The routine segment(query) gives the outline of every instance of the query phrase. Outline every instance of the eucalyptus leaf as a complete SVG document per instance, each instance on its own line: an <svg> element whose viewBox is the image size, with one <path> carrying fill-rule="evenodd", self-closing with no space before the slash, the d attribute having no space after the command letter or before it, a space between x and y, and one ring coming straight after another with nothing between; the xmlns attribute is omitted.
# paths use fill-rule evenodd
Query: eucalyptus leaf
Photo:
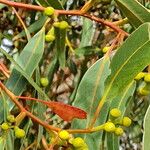
<svg viewBox="0 0 150 150"><path fill-rule="evenodd" d="M143 148L141 149L145 150L149 150L150 146L149 138L150 136L150 132L149 128L150 122L150 104L145 115L144 120L144 128L143 139L142 144Z"/></svg>
<svg viewBox="0 0 150 150"><path fill-rule="evenodd" d="M79 48L83 47L90 46L92 45L92 41L94 36L95 30L93 21L89 20L91 19L83 18L83 26L81 40L79 47Z"/></svg>
<svg viewBox="0 0 150 150"><path fill-rule="evenodd" d="M30 33L31 33L35 32L42 28L47 18L46 16L41 16L41 17L27 28ZM25 36L26 35L24 29L23 31L16 35L13 39L14 40L16 40Z"/></svg>
<svg viewBox="0 0 150 150"><path fill-rule="evenodd" d="M56 39L55 40L56 54L57 58L59 62L60 67L63 68L65 67L66 63L66 49L65 45L66 35L66 29L63 29L55 28L55 35Z"/></svg>
<svg viewBox="0 0 150 150"><path fill-rule="evenodd" d="M31 77L39 62L42 57L44 50L45 29L43 27L42 30L41 30L30 40L22 51L20 55L17 59L17 63L14 64L16 65L14 68L10 76L5 85L6 85L7 88L16 95L20 95L25 89L27 84L27 80L23 77L29 78L27 79L34 83L32 80L30 77ZM3 54L5 54L11 61L15 62L4 50L0 49ZM14 105L11 101L7 101L9 105L9 110L11 110L12 109ZM1 104L3 102L1 101L0 101ZM35 84L35 87L37 87ZM3 111L2 108L1 111ZM7 100L9 99L8 97ZM19 68L19 72L18 70Z"/></svg>
<svg viewBox="0 0 150 150"><path fill-rule="evenodd" d="M146 22L150 22L150 12L141 4L136 0L115 0L115 1L118 5L119 7L128 19L131 24L135 27L137 28L138 27L142 24Z"/></svg>
<svg viewBox="0 0 150 150"><path fill-rule="evenodd" d="M99 102L100 97L102 97L104 90L104 83L106 79L110 73L109 64L110 63L109 58L106 54L105 57L97 61L94 65L90 67L83 77L78 88L77 93L75 99L73 103L74 106L77 106L81 108L87 112L88 113L88 117L87 120L77 120L73 121L72 126L72 128L86 128L90 125L90 121L94 115L96 109ZM99 133L87 134L82 135L88 144L90 150L94 150L99 149L100 144L99 141L100 141L102 137L102 133L101 133L97 132ZM96 124L99 125L101 121L101 118L98 118Z"/></svg>

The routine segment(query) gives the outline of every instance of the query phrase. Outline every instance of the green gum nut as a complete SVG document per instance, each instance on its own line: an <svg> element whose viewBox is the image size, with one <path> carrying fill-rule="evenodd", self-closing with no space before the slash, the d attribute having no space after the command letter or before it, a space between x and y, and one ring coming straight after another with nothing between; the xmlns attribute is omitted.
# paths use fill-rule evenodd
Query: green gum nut
<svg viewBox="0 0 150 150"><path fill-rule="evenodd" d="M138 75L133 79L138 80L142 79L145 75L145 73L143 72L138 73L140 74L136 74Z"/></svg>
<svg viewBox="0 0 150 150"><path fill-rule="evenodd" d="M53 42L55 40L55 36L51 34L47 34L46 36L45 34L45 41L48 42Z"/></svg>
<svg viewBox="0 0 150 150"><path fill-rule="evenodd" d="M121 111L117 108L113 108L112 110L111 108L110 114L111 116L117 118L121 116Z"/></svg>
<svg viewBox="0 0 150 150"><path fill-rule="evenodd" d="M122 125L126 127L129 127L130 126L132 122L130 118L128 117L124 117L122 120Z"/></svg>
<svg viewBox="0 0 150 150"><path fill-rule="evenodd" d="M48 78L44 78L44 77L40 79L40 82L43 87L49 86L48 85L49 83Z"/></svg>
<svg viewBox="0 0 150 150"><path fill-rule="evenodd" d="M144 79L145 82L150 82L150 74L145 74Z"/></svg>
<svg viewBox="0 0 150 150"><path fill-rule="evenodd" d="M105 122L104 129L106 132L114 132L116 128L114 124L114 123L111 122L107 122L106 124Z"/></svg>
<svg viewBox="0 0 150 150"><path fill-rule="evenodd" d="M48 16L52 16L54 13L55 9L52 7L46 7L44 10L44 14Z"/></svg>
<svg viewBox="0 0 150 150"><path fill-rule="evenodd" d="M122 128L118 127L117 129L116 127L115 133L117 136L121 136L124 132Z"/></svg>
<svg viewBox="0 0 150 150"><path fill-rule="evenodd" d="M78 137L72 140L72 144L75 148L79 148L84 146L85 144L84 140L82 138Z"/></svg>
<svg viewBox="0 0 150 150"><path fill-rule="evenodd" d="M16 121L14 115L9 115L8 114L7 119L10 123L14 123Z"/></svg>
<svg viewBox="0 0 150 150"><path fill-rule="evenodd" d="M59 28L63 30L63 29L67 29L69 26L68 22L65 21L61 21L59 27Z"/></svg>
<svg viewBox="0 0 150 150"><path fill-rule="evenodd" d="M9 127L8 123L4 122L1 126L2 130L8 130L9 128Z"/></svg>
<svg viewBox="0 0 150 150"><path fill-rule="evenodd" d="M59 28L60 24L60 22L54 22L53 25L54 27Z"/></svg>
<svg viewBox="0 0 150 150"><path fill-rule="evenodd" d="M15 137L18 138L23 138L25 135L25 131L24 130L17 127L15 128L14 129L15 133Z"/></svg>

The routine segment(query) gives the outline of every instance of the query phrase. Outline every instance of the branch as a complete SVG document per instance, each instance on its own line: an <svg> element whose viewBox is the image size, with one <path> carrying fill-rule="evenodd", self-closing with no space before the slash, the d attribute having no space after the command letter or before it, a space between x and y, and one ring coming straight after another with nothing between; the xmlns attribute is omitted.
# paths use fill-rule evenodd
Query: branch
<svg viewBox="0 0 150 150"><path fill-rule="evenodd" d="M16 96L6 88L4 84L0 81L0 85L1 89L5 91L5 92L15 104L20 110L21 112L25 112L28 117L30 117L30 118L44 127L50 130L56 131L57 132L61 130L60 128L54 127L44 122L35 116L31 113L26 110L19 102L16 98Z"/></svg>
<svg viewBox="0 0 150 150"><path fill-rule="evenodd" d="M88 13L82 14L84 13L80 10L55 10L55 13L59 15L71 15L82 16L88 18L89 18L89 19L102 24L107 26L111 28L115 31L123 34L126 36L130 35L129 34L121 29L117 26L111 22L107 21L104 20L93 15L87 14ZM0 0L0 4L1 3L14 7L27 9L31 10L44 11L45 7L39 6L28 4L27 4L16 2L5 0Z"/></svg>

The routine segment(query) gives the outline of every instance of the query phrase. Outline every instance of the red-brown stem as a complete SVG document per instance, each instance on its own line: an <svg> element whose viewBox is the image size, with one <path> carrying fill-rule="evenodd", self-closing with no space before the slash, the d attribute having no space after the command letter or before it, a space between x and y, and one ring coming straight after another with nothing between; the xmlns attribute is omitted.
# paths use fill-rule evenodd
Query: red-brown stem
<svg viewBox="0 0 150 150"><path fill-rule="evenodd" d="M112 23L113 22L106 21L100 18L98 18L95 16L88 14L82 14L84 13L80 10L55 10L56 15L57 14L64 15L74 15L81 16L91 19L89 20L94 20L94 21L105 25L111 28L117 32L119 32L125 35L126 36L130 35L124 31L117 26ZM44 11L45 8L41 6L38 6L29 4L25 4L17 2L7 1L9 0L0 0L0 4L1 3L14 7L17 7L27 9L33 10Z"/></svg>
<svg viewBox="0 0 150 150"><path fill-rule="evenodd" d="M5 0L0 0L0 4L1 3L14 7L15 7L19 8L17 7L21 8L33 10L37 10L42 11L44 10L44 7L40 6L33 5L27 4L16 2Z"/></svg>
<svg viewBox="0 0 150 150"><path fill-rule="evenodd" d="M23 107L19 102L18 100L17 102L15 95L7 89L1 81L0 80L0 85L1 89L5 91L6 94L7 92L7 94L15 104L21 111L26 111Z"/></svg>
<svg viewBox="0 0 150 150"><path fill-rule="evenodd" d="M5 91L6 93L15 104L21 111L21 112L25 112L28 117L30 117L30 118L44 127L50 130L57 131L57 132L61 130L60 128L54 127L44 122L35 116L31 113L26 110L19 102L16 98L16 96L5 87L1 81L0 80L0 85L1 89Z"/></svg>
<svg viewBox="0 0 150 150"><path fill-rule="evenodd" d="M10 74L10 72L3 63L0 63L0 69L6 77L7 78L9 78Z"/></svg>
<svg viewBox="0 0 150 150"><path fill-rule="evenodd" d="M44 127L50 130L52 130L58 132L62 129L55 127L54 127L44 122L35 116L31 113L29 112L25 109L24 108L18 101L16 98L19 98L19 96L16 96L5 87L1 81L0 80L0 85L1 89L5 91L6 93L21 111L26 113L26 115L36 122L43 126ZM68 129L67 131L70 133L91 133L93 132L92 129ZM36 98L32 98L32 100L34 99ZM29 97L24 97L27 98ZM20 97L21 99L21 96Z"/></svg>

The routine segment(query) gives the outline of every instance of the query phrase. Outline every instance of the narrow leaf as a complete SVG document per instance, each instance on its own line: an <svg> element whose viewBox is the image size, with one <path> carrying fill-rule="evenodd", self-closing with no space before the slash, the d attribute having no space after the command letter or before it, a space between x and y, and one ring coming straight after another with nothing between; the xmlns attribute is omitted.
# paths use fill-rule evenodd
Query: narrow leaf
<svg viewBox="0 0 150 150"><path fill-rule="evenodd" d="M86 18L84 18L83 21L83 26L81 40L79 47L79 48L83 47L90 46L92 45L92 41L94 36L95 28L93 26L93 22L90 20Z"/></svg>
<svg viewBox="0 0 150 150"><path fill-rule="evenodd" d="M19 66L21 71L24 70L24 73L28 75L28 77L31 77L39 62L41 58L44 51L44 36L45 32L44 28L34 36L28 43L22 51L20 55L17 59L18 66L17 67ZM6 83L6 87L10 90L16 95L20 95L25 89L27 82L23 75L19 71L15 70L19 68L14 68L11 74L9 79L8 79ZM11 101L7 101L9 105L9 109L12 109L14 105ZM1 49L1 50L3 53L5 52ZM1 101L0 101L1 104L3 102ZM8 57L10 56L8 55L7 55ZM2 112L2 109L1 110Z"/></svg>
<svg viewBox="0 0 150 150"><path fill-rule="evenodd" d="M143 140L142 144L143 143L142 145L144 147L141 149L145 150L149 150L150 146L149 138L150 136L150 132L149 128L150 122L150 106L149 106L145 115L144 122L144 127Z"/></svg>
<svg viewBox="0 0 150 150"><path fill-rule="evenodd" d="M41 17L27 28L30 33L36 32L43 27L44 24L47 18L46 16L41 16ZM25 31L23 30L22 32L16 35L13 39L14 40L16 40L25 36Z"/></svg>
<svg viewBox="0 0 150 150"><path fill-rule="evenodd" d="M86 119L87 117L87 113L79 108L71 106L71 105L66 104L59 102L46 101L34 98L24 97L18 96L18 98L25 100L31 100L36 101L42 103L46 105L50 108L53 109L51 110L63 119L63 120L67 121L71 121L75 118L82 119Z"/></svg>
<svg viewBox="0 0 150 150"><path fill-rule="evenodd" d="M106 79L110 73L109 64L110 63L109 58L106 54L105 57L97 61L94 65L90 67L83 77L79 85L75 99L73 105L78 107L78 106L84 110L88 113L87 119L85 120L74 120L72 124L72 128L86 128L89 126L90 122L90 121L93 117L96 109L99 102L99 100L102 96L104 91L104 83ZM99 141L100 141L102 137L102 133L95 133L91 134L86 134L82 135L88 144L90 150L93 150L100 149L100 146ZM100 125L101 121L101 118L98 118L96 124L99 125Z"/></svg>
<svg viewBox="0 0 150 150"><path fill-rule="evenodd" d="M134 90L135 92L136 84L135 82L131 82L126 88L123 92L113 99L111 104L110 107L110 111L113 108L119 108L117 109L121 110L122 114L122 118L123 117L127 107L128 101L131 96L133 96ZM110 150L118 150L119 148L119 137L114 134L110 133L112 134L107 134L107 149ZM100 112L103 113L105 112ZM109 111L109 108L108 109ZM113 142L110 142L111 141Z"/></svg>
<svg viewBox="0 0 150 150"><path fill-rule="evenodd" d="M65 45L66 33L66 29L61 30L57 28L55 28L55 34L56 38L55 43L56 51L56 55L58 59L60 67L63 68L65 67L66 63L66 49Z"/></svg>
<svg viewBox="0 0 150 150"><path fill-rule="evenodd" d="M147 9L136 0L115 0L121 10L122 10L125 15L129 20L132 25L137 28L138 27L142 24L146 22L149 22L150 20L150 12L147 10L149 9Z"/></svg>

